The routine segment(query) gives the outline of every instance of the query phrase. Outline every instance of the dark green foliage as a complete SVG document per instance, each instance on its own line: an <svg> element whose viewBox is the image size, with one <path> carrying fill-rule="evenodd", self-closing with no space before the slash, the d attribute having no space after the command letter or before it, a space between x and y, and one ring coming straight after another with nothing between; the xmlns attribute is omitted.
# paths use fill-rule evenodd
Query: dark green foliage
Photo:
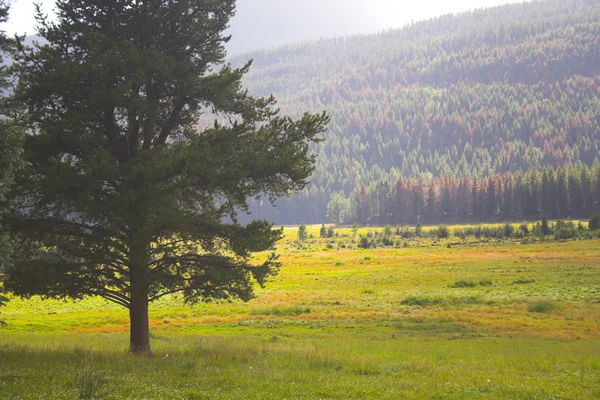
<svg viewBox="0 0 600 400"><path fill-rule="evenodd" d="M301 224L298 229L298 239L300 242L304 242L307 238L308 240L308 234L306 226L304 223L301 223Z"/></svg>
<svg viewBox="0 0 600 400"><path fill-rule="evenodd" d="M556 224L554 231L554 236L555 240L561 240L575 238L578 234L578 230L574 223L570 222L564 222L559 219Z"/></svg>
<svg viewBox="0 0 600 400"><path fill-rule="evenodd" d="M422 306L439 304L443 301L440 297L436 297L423 295L412 295L402 300L401 304L406 305L417 305Z"/></svg>
<svg viewBox="0 0 600 400"><path fill-rule="evenodd" d="M414 232L415 236L420 237L422 234L422 227L421 223L417 220L417 222L415 226L415 230Z"/></svg>
<svg viewBox="0 0 600 400"><path fill-rule="evenodd" d="M548 222L547 218L544 216L542 220L541 226L541 230L543 235L549 235L551 232Z"/></svg>
<svg viewBox="0 0 600 400"><path fill-rule="evenodd" d="M556 303L550 300L540 300L533 302L528 305L527 309L529 312L542 313L547 313L556 309Z"/></svg>
<svg viewBox="0 0 600 400"><path fill-rule="evenodd" d="M373 244L372 240L365 236L361 236L360 241L359 239L358 247L362 248L363 249L367 249L373 247L374 247Z"/></svg>
<svg viewBox="0 0 600 400"><path fill-rule="evenodd" d="M327 230L324 224L323 223L320 229L320 238L326 238L327 236Z"/></svg>
<svg viewBox="0 0 600 400"><path fill-rule="evenodd" d="M440 224L437 228L436 231L436 236L439 238L447 238L450 236L450 232L448 226L444 224Z"/></svg>
<svg viewBox="0 0 600 400"><path fill-rule="evenodd" d="M392 228L389 224L385 226L383 234L387 237L392 236L393 233Z"/></svg>
<svg viewBox="0 0 600 400"><path fill-rule="evenodd" d="M327 237L329 238L333 238L335 235L335 230L333 225L329 225L327 229Z"/></svg>
<svg viewBox="0 0 600 400"><path fill-rule="evenodd" d="M275 99L250 96L240 82L251 66L248 62L236 69L225 63L224 32L234 11L234 0L167 2L148 0L129 2L100 2L93 0L58 0L56 22L40 21L40 34L48 44L22 51L16 60L20 79L15 96L28 107L28 123L37 134L26 137L25 158L31 165L20 173L12 199L20 206L8 225L20 238L15 247L16 267L8 269L6 287L17 294L80 298L87 295L98 295L130 309L132 351L149 351L147 303L178 291L189 302L212 299L252 299L255 281L261 286L280 267L275 253L260 265L251 262L251 253L271 250L283 233L264 220L242 225L238 223L238 212L247 210L247 200L262 195L274 199L304 188L315 166L315 157L308 155L310 144L318 141L329 120L325 114L305 114L297 120L282 116L274 109ZM197 128L200 116L212 122L201 131Z"/></svg>
<svg viewBox="0 0 600 400"><path fill-rule="evenodd" d="M13 40L7 38L4 32L0 31L0 92L2 96L0 100L0 280L2 280L5 269L10 267L12 260L10 253L12 243L9 235L4 228L5 220L8 216L13 205L7 198L8 193L16 174L24 165L22 157L23 149L24 131L16 121L17 110L13 98L6 94L12 89L12 71L4 63L5 56L14 50L15 44ZM0 23L6 22L8 18L9 4L4 0L0 0ZM0 283L0 308L9 300L1 294L5 291L1 282Z"/></svg>
<svg viewBox="0 0 600 400"><path fill-rule="evenodd" d="M590 219L589 222L588 226L590 230L596 230L600 229L600 213L596 212L595 212Z"/></svg>
<svg viewBox="0 0 600 400"><path fill-rule="evenodd" d="M478 284L479 283L475 281L459 280L460 281L456 281L452 286L452 287L457 288L461 288L476 287Z"/></svg>
<svg viewBox="0 0 600 400"><path fill-rule="evenodd" d="M485 280L476 281L466 280L461 280L457 281L451 286L449 287L456 288L473 288L479 286L492 286L493 282L491 280L487 279Z"/></svg>
<svg viewBox="0 0 600 400"><path fill-rule="evenodd" d="M515 232L515 229L513 225L509 223L506 223L504 226L503 231L504 237L509 238L513 236Z"/></svg>
<svg viewBox="0 0 600 400"><path fill-rule="evenodd" d="M519 280L515 280L511 283L516 284L526 284L533 283L536 281L533 279L517 279Z"/></svg>

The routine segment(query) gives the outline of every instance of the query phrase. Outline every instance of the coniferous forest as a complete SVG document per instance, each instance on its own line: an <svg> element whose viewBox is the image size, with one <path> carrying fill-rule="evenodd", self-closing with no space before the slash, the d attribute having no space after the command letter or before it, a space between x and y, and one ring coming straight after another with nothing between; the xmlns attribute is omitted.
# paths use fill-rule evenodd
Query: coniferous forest
<svg viewBox="0 0 600 400"><path fill-rule="evenodd" d="M256 95L274 94L283 113L297 118L300 111L327 111L332 120L322 142L312 148L319 158L309 186L301 192L277 200L273 209L267 199L258 199L250 205L251 215L242 219L267 219L278 224L319 223L323 222L372 224L428 222L469 221L546 217L588 217L600 204L600 3L588 0L552 0L504 6L443 17L376 34L321 40L243 55L231 61L235 66L250 58L255 60L244 84Z"/></svg>

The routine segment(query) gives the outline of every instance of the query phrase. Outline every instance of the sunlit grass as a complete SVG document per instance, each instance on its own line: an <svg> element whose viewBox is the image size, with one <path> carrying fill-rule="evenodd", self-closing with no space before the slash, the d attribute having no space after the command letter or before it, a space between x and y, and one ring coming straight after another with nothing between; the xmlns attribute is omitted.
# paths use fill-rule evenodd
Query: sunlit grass
<svg viewBox="0 0 600 400"><path fill-rule="evenodd" d="M0 331L0 392L3 398L75 398L75 373L82 368L104 374L107 380L105 398L229 399L234 398L395 398L600 398L600 360L600 240L498 240L412 238L404 245L365 250L351 246L358 241L349 227L337 231L338 237L317 239L319 226L309 226L309 233L315 236L298 249L294 228L286 228L286 238L278 245L284 267L250 303L202 303L188 308L175 295L151 305L150 312L154 358L138 358L127 355L128 311L95 298L78 302L34 299L13 299L1 312L8 325ZM358 234L366 235L377 228L361 228ZM336 246L341 240L347 248ZM334 242L333 250L325 245Z"/></svg>

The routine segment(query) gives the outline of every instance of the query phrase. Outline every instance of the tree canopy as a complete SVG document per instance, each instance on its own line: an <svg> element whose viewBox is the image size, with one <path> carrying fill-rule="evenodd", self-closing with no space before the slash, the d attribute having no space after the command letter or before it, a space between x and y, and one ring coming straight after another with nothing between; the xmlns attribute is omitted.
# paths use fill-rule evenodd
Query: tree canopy
<svg viewBox="0 0 600 400"><path fill-rule="evenodd" d="M286 196L305 187L314 168L315 157L309 154L309 144L317 142L329 119L323 114L305 114L297 119L279 115L272 97L253 97L242 87L241 80L251 66L250 61L235 69L225 62L224 44L229 38L222 34L235 10L235 0L190 0L171 2L152 0L59 0L56 4L58 15L55 23L40 17L40 35L48 43L22 50L17 60L19 71L17 97L27 108L28 122L35 133L26 137L25 158L31 165L22 172L12 195L17 206L8 227L19 236L14 250L15 266L7 271L6 287L18 294L78 298L95 294L128 308L131 325L130 348L133 352L149 352L148 302L179 292L187 302L212 299L252 299L254 281L261 285L280 267L275 253L261 264L252 263L252 252L272 250L281 233L265 221L255 221L244 226L237 222L238 214L247 210L247 199L263 195L271 198ZM214 121L210 127L200 131L196 123L201 115Z"/></svg>
<svg viewBox="0 0 600 400"><path fill-rule="evenodd" d="M5 56L14 50L14 41L6 37L5 33L0 31L0 92L2 93L0 101L0 278L11 261L10 254L11 241L9 235L3 228L4 220L8 215L10 204L6 197L13 182L16 173L24 164L22 158L22 147L24 135L24 131L16 121L14 104L9 94L12 87L12 70L4 63ZM7 22L9 6L6 1L0 0L0 23ZM6 297L2 296L3 288L0 284L0 307L7 301Z"/></svg>

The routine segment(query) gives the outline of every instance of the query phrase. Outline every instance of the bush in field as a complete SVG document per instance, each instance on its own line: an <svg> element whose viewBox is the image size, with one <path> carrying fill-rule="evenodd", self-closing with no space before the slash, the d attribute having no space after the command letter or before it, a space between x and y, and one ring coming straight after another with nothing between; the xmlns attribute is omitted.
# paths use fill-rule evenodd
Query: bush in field
<svg viewBox="0 0 600 400"><path fill-rule="evenodd" d="M414 232L412 232L410 228L405 226L401 226L396 229L396 234L400 236L404 239L408 239L414 236Z"/></svg>
<svg viewBox="0 0 600 400"><path fill-rule="evenodd" d="M393 235L393 231L391 226L390 225L386 225L384 229L384 236L389 237Z"/></svg>
<svg viewBox="0 0 600 400"><path fill-rule="evenodd" d="M524 236L527 236L529 233L529 228L527 224L526 223L522 223L519 228L521 232L522 232Z"/></svg>
<svg viewBox="0 0 600 400"><path fill-rule="evenodd" d="M415 227L415 236L416 236L420 237L422 234L422 226L419 219L418 220Z"/></svg>
<svg viewBox="0 0 600 400"><path fill-rule="evenodd" d="M559 240L570 239L576 237L578 232L576 226L571 222L566 223L560 220L555 224L554 235L554 239Z"/></svg>
<svg viewBox="0 0 600 400"><path fill-rule="evenodd" d="M407 305L416 305L423 306L427 305L438 304L442 302L442 299L438 297L434 297L425 295L412 295L405 298L400 304Z"/></svg>
<svg viewBox="0 0 600 400"><path fill-rule="evenodd" d="M527 279L521 278L517 280L515 280L511 283L516 284L526 284L533 283L536 281L533 279Z"/></svg>
<svg viewBox="0 0 600 400"><path fill-rule="evenodd" d="M551 233L547 218L544 216L542 220L541 227L541 231L543 235L548 235Z"/></svg>
<svg viewBox="0 0 600 400"><path fill-rule="evenodd" d="M358 245L359 248L367 249L371 247L372 247L372 241L366 236L361 236Z"/></svg>
<svg viewBox="0 0 600 400"><path fill-rule="evenodd" d="M474 281L460 280L458 281L457 281L450 287L456 288L460 288L475 287L479 284L478 283Z"/></svg>
<svg viewBox="0 0 600 400"><path fill-rule="evenodd" d="M320 230L320 238L326 238L327 236L327 230L324 223L321 227Z"/></svg>
<svg viewBox="0 0 600 400"><path fill-rule="evenodd" d="M383 236L385 237L381 238L381 244L384 246L389 247L394 246L394 240L392 236Z"/></svg>
<svg viewBox="0 0 600 400"><path fill-rule="evenodd" d="M544 313L546 313L556 309L556 303L550 300L539 300L529 304L527 308L529 312Z"/></svg>
<svg viewBox="0 0 600 400"><path fill-rule="evenodd" d="M298 239L300 242L304 242L308 237L308 234L306 226L304 223L301 223L301 224L298 230Z"/></svg>
<svg viewBox="0 0 600 400"><path fill-rule="evenodd" d="M509 238L513 236L515 231L515 229L513 225L509 223L507 223L504 225L503 232L504 237Z"/></svg>
<svg viewBox="0 0 600 400"><path fill-rule="evenodd" d="M439 238L447 238L450 236L450 232L448 226L444 224L440 224L437 228L436 232L436 236Z"/></svg>
<svg viewBox="0 0 600 400"><path fill-rule="evenodd" d="M589 221L588 228L591 230L596 230L600 229L600 213L596 212L592 215L592 216Z"/></svg>
<svg viewBox="0 0 600 400"><path fill-rule="evenodd" d="M335 236L335 232L334 227L335 226L331 225L327 228L327 237L329 238L333 238Z"/></svg>

